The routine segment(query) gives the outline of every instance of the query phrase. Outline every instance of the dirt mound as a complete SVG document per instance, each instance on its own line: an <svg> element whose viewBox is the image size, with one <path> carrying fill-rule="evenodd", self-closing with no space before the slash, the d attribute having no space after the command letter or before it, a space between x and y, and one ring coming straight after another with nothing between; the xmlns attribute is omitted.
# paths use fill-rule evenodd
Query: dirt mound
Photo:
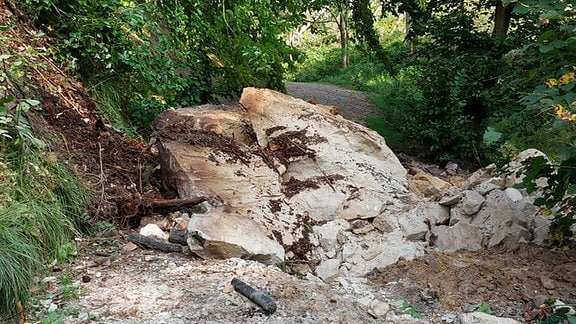
<svg viewBox="0 0 576 324"><path fill-rule="evenodd" d="M427 298L422 292L433 290L437 292L437 300L443 309L454 312L470 311L475 306L485 303L490 305L491 313L502 316L528 320L533 309L532 301L536 300L541 303L550 298L559 298L565 302L574 299L576 291L576 251L572 250L565 251L547 249L539 246L525 245L518 245L509 250L497 249L475 252L462 252L446 254L432 253L411 261L402 260L391 266L375 271L371 275L374 284L398 283L402 289L395 288L395 293L401 298L409 301L417 308L426 309L430 307Z"/></svg>
<svg viewBox="0 0 576 324"><path fill-rule="evenodd" d="M0 6L0 17L3 25L12 27L5 32L3 43L14 53L24 52L28 48L33 48L39 51L38 55L28 57L26 68L32 82L29 94L40 100L41 106L30 115L35 133L47 137L50 148L61 162L67 163L88 186L98 192L97 198L89 212L92 216L93 221L104 220L118 223L123 226L138 225L140 215L138 206L160 194L156 189L146 184L155 162L155 156L151 154L145 142L139 139L129 139L105 124L96 111L94 102L83 85L66 74L61 67L50 58L46 50L49 46L49 39L36 31L27 23L17 19L5 6Z"/></svg>

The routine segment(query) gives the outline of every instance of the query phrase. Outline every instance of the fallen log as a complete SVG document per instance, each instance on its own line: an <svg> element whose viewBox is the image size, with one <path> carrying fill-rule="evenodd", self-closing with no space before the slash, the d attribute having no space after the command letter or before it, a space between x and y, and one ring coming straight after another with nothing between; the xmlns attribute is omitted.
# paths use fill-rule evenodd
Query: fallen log
<svg viewBox="0 0 576 324"><path fill-rule="evenodd" d="M167 214L187 208L195 206L207 200L207 197L197 197L193 198L181 199L159 200L154 200L150 202L148 206L144 205L144 208L149 210L154 213L163 214Z"/></svg>
<svg viewBox="0 0 576 324"><path fill-rule="evenodd" d="M276 310L277 306L273 299L264 291L258 291L253 288L246 283L237 278L233 278L231 282L232 285L236 291L246 297L259 306L264 310L266 314L273 314Z"/></svg>
<svg viewBox="0 0 576 324"><path fill-rule="evenodd" d="M153 249L158 250L164 252L180 252L180 253L184 252L184 246L179 244L169 243L165 242L149 237L136 233L128 235L127 239L132 242L144 247Z"/></svg>

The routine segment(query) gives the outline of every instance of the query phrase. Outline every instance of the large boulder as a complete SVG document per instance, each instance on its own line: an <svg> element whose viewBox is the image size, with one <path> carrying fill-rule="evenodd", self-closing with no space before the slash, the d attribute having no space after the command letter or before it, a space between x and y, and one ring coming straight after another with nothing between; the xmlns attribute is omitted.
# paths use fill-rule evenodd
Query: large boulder
<svg viewBox="0 0 576 324"><path fill-rule="evenodd" d="M385 212L401 208L402 196L408 194L406 172L396 157L386 145L385 140L372 130L333 114L330 109L266 89L246 88L237 106L216 106L210 105L166 111L159 116L155 124L156 145L159 151L163 180L168 189L181 198L205 196L209 200L192 216L188 229L188 240L192 251L203 257L219 257L238 256L274 262L286 256L293 259L319 258L328 259L341 256L342 243L329 236L339 232L361 236L369 232L379 232L371 223ZM338 261L324 264L321 269L337 267ZM351 239L357 245L363 244L361 239ZM393 262L398 258L390 257ZM396 226L391 231L400 229Z"/></svg>

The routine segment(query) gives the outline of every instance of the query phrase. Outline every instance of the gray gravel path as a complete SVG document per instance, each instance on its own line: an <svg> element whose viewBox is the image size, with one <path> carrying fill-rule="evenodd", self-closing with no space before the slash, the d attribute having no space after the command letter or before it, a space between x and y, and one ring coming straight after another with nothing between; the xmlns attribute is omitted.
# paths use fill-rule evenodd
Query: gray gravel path
<svg viewBox="0 0 576 324"><path fill-rule="evenodd" d="M367 117L373 117L381 115L381 110L369 103L367 99L367 94L359 91L346 89L330 84L318 83L286 82L287 93L294 97L303 99L308 101L312 100L317 103L337 107L341 115L348 119L365 125L365 121Z"/></svg>

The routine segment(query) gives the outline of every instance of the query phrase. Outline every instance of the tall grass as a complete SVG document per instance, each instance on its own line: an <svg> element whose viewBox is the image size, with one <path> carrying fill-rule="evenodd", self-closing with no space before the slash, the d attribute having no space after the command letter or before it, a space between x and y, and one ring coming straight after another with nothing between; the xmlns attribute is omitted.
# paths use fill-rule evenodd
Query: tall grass
<svg viewBox="0 0 576 324"><path fill-rule="evenodd" d="M41 153L33 153L0 163L0 186L5 189L0 199L0 322L12 322L18 318L17 302L24 306L30 297L29 289L35 275L39 273L45 264L61 261L65 257L60 252L63 245L68 244L84 220L84 207L89 200L89 195L82 185L66 167ZM0 152L0 157L11 156Z"/></svg>
<svg viewBox="0 0 576 324"><path fill-rule="evenodd" d="M90 89L90 93L95 99L97 108L108 122L114 127L122 131L126 136L135 137L138 135L135 127L130 124L127 107L131 104L128 95L134 91L121 86L119 81L110 80L106 80L96 84Z"/></svg>

